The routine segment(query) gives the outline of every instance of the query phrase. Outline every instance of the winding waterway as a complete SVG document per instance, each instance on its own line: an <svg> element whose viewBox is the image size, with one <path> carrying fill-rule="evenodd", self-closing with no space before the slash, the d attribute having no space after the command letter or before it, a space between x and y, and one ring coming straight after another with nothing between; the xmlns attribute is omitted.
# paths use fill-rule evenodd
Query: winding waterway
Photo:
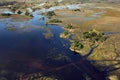
<svg viewBox="0 0 120 80"><path fill-rule="evenodd" d="M59 37L60 33L64 31L61 26L55 25L46 25L45 22L49 19L42 15L38 15L37 11L33 13L34 17L32 19L28 20L19 21L12 18L8 18L0 19L0 79L1 77L5 77L9 80L14 80L16 79L15 75L23 73L28 74L39 72L40 72L46 75L53 76L61 80L86 80L86 75L87 75L93 80L105 80L105 77L103 73L98 70L86 59L79 55L75 55L73 51L72 53L69 49L70 44L68 40L67 39L63 39ZM45 20L40 20L41 16L45 18ZM14 29L8 29L12 27Z"/></svg>

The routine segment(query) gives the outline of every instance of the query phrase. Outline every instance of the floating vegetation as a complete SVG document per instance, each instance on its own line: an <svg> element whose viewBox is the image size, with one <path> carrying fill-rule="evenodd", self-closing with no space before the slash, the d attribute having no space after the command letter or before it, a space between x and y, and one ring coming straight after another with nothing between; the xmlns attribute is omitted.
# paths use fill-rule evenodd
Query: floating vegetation
<svg viewBox="0 0 120 80"><path fill-rule="evenodd" d="M5 29L13 32L17 30L18 29L14 26L9 26L5 28Z"/></svg>
<svg viewBox="0 0 120 80"><path fill-rule="evenodd" d="M46 39L51 39L49 38L53 37L53 34L50 32L45 33L43 34Z"/></svg>
<svg viewBox="0 0 120 80"><path fill-rule="evenodd" d="M48 55L47 59L55 61L69 61L71 59L63 53L54 54L52 53Z"/></svg>

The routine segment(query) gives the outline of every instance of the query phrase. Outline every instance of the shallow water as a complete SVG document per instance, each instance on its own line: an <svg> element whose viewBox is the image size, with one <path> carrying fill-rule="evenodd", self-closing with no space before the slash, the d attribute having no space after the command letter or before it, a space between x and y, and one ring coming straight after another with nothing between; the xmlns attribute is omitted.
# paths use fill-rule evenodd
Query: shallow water
<svg viewBox="0 0 120 80"><path fill-rule="evenodd" d="M75 57L75 55L70 52L68 48L69 48L69 43L67 40L59 38L60 33L64 31L63 30L61 26L53 25L46 25L45 22L49 19L44 16L40 15L39 15L35 12L32 14L35 16L34 18L27 21L16 21L13 19L12 18L0 19L0 72L5 71L7 76L7 73L27 73L40 72L47 73L52 70L52 72L55 71L53 68L57 68L64 65L72 62L70 57L68 56L74 55L74 59ZM42 17L45 17L45 20L38 20ZM11 76L9 76L9 79L11 79ZM2 77L3 75L4 74L0 74ZM75 62L77 59L76 57ZM62 77L65 78L65 77L66 76ZM48 33L48 37L47 35ZM54 76L56 76L55 74ZM57 77L59 77L58 75ZM49 35L50 34L52 35ZM62 72L62 69L61 70Z"/></svg>
<svg viewBox="0 0 120 80"><path fill-rule="evenodd" d="M9 80L15 80L16 78L15 76L21 73L29 74L39 72L43 73L43 74L56 77L61 80L85 80L86 74L87 74L94 78L94 76L91 76L93 72L97 74L97 71L92 65L79 55L76 55L72 52L69 49L70 44L68 40L64 39L63 39L59 37L60 33L64 31L61 26L55 25L46 25L45 22L49 19L44 16L36 14L38 13L36 12L33 13L34 17L32 19L24 21L17 21L11 18L1 19L0 20L0 79L1 77L5 77ZM45 20L40 20L41 17L45 17ZM90 71L89 69L90 67Z"/></svg>

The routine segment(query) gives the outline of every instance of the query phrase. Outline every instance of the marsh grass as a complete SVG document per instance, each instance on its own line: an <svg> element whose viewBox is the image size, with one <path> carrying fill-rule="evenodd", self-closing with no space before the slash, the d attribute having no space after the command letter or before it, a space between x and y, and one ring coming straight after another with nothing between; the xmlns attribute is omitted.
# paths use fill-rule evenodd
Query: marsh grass
<svg viewBox="0 0 120 80"><path fill-rule="evenodd" d="M105 11L107 12L101 16L104 16L102 17L107 16L116 17L120 17L120 11L112 9L106 9Z"/></svg>

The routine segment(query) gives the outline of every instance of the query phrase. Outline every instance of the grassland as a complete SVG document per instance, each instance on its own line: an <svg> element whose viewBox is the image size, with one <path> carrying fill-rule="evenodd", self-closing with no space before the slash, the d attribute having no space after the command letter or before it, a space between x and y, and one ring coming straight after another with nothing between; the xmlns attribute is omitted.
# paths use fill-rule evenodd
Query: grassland
<svg viewBox="0 0 120 80"><path fill-rule="evenodd" d="M95 61L96 64L103 66L107 66L114 65L114 66L112 67L117 68L115 67L120 68L120 64L117 64L118 63L120 62L120 40L119 42L120 38L120 14L119 5L109 4L96 4L96 7L92 8L82 8L81 11L65 10L56 10L55 12L56 14L57 15L52 17L55 18L62 20L62 24L63 24L65 30L69 32L69 33L74 35L72 39L75 40L81 40L82 33L83 33L92 29L98 30L98 31L103 33L110 32L110 34L107 34L108 38L107 40L98 44L99 46L96 48L95 48L93 52L88 56L86 57L91 61ZM81 49L82 50L77 50L77 52L84 56L88 54L91 48L90 47L88 42L85 43L85 48ZM115 71L111 71L111 73L116 73L117 76L120 76L117 74L120 74L120 70L118 69L114 72ZM67 23L68 24L72 24L73 28L74 29L70 29L66 28ZM95 13L97 13L97 17L93 15ZM104 69L102 68L101 68L102 70ZM115 65L116 63L117 65Z"/></svg>
<svg viewBox="0 0 120 80"><path fill-rule="evenodd" d="M120 32L120 9L119 4L105 4L101 3L103 4L95 4L95 6L90 8L86 7L80 9L80 11L72 10L57 10L55 11L55 15L52 15L51 19L58 19L62 24L59 25L63 25L66 32L65 33L61 33L61 37L68 38L69 33L70 34L74 35L72 38L72 40L76 40L81 41L81 40L83 33L92 29L94 29L102 33L108 33L106 32L110 33L106 35L109 37L104 42L98 43L97 43L98 45L89 56L87 56L91 49L91 44L87 41L84 42L84 48L76 51L81 55L84 56L89 60L96 66L101 69L101 71L109 70L109 67L111 71L111 68L115 69L113 68L117 69L112 71L108 74L111 75L115 75L120 76L120 70L115 68L120 68ZM17 15L11 15L10 14L11 18L20 19L30 19L30 17L29 16ZM53 36L50 32L44 34L46 39ZM67 24L71 24L72 26L72 28L68 28ZM52 24L59 24L55 21L55 22L53 21L52 20ZM0 16L0 18L6 18L6 16ZM102 67L106 67L105 69ZM93 44L96 45L96 43ZM112 67L110 66L113 65Z"/></svg>

